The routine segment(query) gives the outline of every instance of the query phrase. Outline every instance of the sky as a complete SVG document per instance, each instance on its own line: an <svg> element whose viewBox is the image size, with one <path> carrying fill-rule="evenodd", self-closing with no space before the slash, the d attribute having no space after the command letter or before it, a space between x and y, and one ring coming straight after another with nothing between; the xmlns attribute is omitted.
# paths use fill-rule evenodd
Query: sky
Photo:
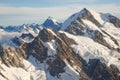
<svg viewBox="0 0 120 80"><path fill-rule="evenodd" d="M120 18L120 0L0 0L0 24L1 26L16 25L28 24L32 23L36 23L40 24L44 22L49 16L53 17L59 21L60 22L64 22L68 17L74 13L78 12L82 9L84 8L88 8L96 11L97 12L110 13Z"/></svg>

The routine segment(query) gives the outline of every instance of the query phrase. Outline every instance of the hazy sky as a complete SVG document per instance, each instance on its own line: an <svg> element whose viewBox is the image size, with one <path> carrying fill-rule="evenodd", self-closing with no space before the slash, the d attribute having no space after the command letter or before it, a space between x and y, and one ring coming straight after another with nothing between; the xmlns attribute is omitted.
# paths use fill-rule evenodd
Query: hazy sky
<svg viewBox="0 0 120 80"><path fill-rule="evenodd" d="M71 15L76 12L80 11L84 7L92 9L98 12L103 12L107 13L109 12L116 16L120 17L120 0L0 0L0 25L6 26L11 25L17 25L31 23L39 23L39 24L43 22L48 16L51 16L59 20L59 21L63 21L69 17Z"/></svg>

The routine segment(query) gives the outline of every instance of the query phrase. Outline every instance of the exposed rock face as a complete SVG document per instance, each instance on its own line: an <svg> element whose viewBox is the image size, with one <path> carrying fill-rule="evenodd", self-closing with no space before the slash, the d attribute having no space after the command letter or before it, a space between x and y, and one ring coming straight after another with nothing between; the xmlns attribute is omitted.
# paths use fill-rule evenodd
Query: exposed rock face
<svg viewBox="0 0 120 80"><path fill-rule="evenodd" d="M71 24L66 30L68 32L75 35L84 35L84 31L85 33L84 29L85 30L82 24L80 24L81 20L77 20L79 21L73 21ZM76 28L76 26L77 26L77 27Z"/></svg>
<svg viewBox="0 0 120 80"><path fill-rule="evenodd" d="M96 26L101 27L103 26L93 17L93 15L85 8L82 10L85 11L82 15L81 19L86 19L94 23Z"/></svg>
<svg viewBox="0 0 120 80"><path fill-rule="evenodd" d="M28 44L27 46L27 50L26 50L28 53L28 55L31 55L41 62L43 62L47 57L47 49L44 45L43 41L38 37L37 36L33 42Z"/></svg>
<svg viewBox="0 0 120 80"><path fill-rule="evenodd" d="M47 57L47 49L44 45L44 42L48 42L52 40L53 39L55 39L55 36L51 34L53 33L51 33L45 29L44 29L39 33L38 37L35 38L34 41L33 41L27 45L27 50L25 50L29 52L26 52L30 55L34 56L35 58L41 62L43 62Z"/></svg>
<svg viewBox="0 0 120 80"><path fill-rule="evenodd" d="M63 33L56 32L58 33L56 33L57 35L58 36L69 46L76 43L75 42L73 39L69 38Z"/></svg>
<svg viewBox="0 0 120 80"><path fill-rule="evenodd" d="M23 33L20 37L23 39L28 38L30 40L34 38L34 37L31 33L25 34Z"/></svg>
<svg viewBox="0 0 120 80"><path fill-rule="evenodd" d="M110 20L108 21L110 22L116 26L116 27L120 28L120 19L117 18L117 17L110 15L108 16Z"/></svg>
<svg viewBox="0 0 120 80"><path fill-rule="evenodd" d="M94 23L96 26L101 27L103 26L93 17L93 15L85 8L81 11L84 11L84 13L83 13L79 16L78 17L74 22L73 20L67 28L66 31L75 35L84 35L85 31L84 25L85 26L83 21L81 20L83 19L88 20Z"/></svg>
<svg viewBox="0 0 120 80"><path fill-rule="evenodd" d="M89 60L89 64L88 62L89 65L87 69L87 73L91 80L102 80L100 79L105 80L119 80L120 78L120 76L118 74L120 73L118 69L117 70L116 66L112 65L109 67L108 67L104 64L99 61L101 60L96 59L93 59ZM116 77L115 78L115 76L116 76Z"/></svg>
<svg viewBox="0 0 120 80"><path fill-rule="evenodd" d="M51 75L54 76L59 76L59 73L61 73L65 72L64 68L66 65L61 58L57 55L55 55L54 58L51 58L47 60L47 64L49 65L48 69Z"/></svg>
<svg viewBox="0 0 120 80"><path fill-rule="evenodd" d="M72 67L75 66L75 68L74 68L80 75L84 80L87 80L88 78L88 76L84 73L83 69L82 71L84 65L82 64L85 64L83 59L79 57L78 58L78 54L77 56L69 45L65 45L67 44L59 39L57 39L57 44L56 42L58 54L61 58L69 63Z"/></svg>
<svg viewBox="0 0 120 80"><path fill-rule="evenodd" d="M120 76L118 76L119 72L117 70L117 74L115 71L115 74L113 70L115 70L106 66L104 65L106 64L98 63L98 64L95 69L94 72L91 77L92 79L93 80L101 80L99 79L106 80L119 80L120 78Z"/></svg>
<svg viewBox="0 0 120 80"><path fill-rule="evenodd" d="M50 40L55 39L55 36L50 32L45 29L43 29L39 34L38 36L42 41L47 42L52 41Z"/></svg>
<svg viewBox="0 0 120 80"><path fill-rule="evenodd" d="M22 59L27 57L26 53L25 52L22 48L18 47L14 48L10 48L2 47L1 50L0 56L3 64L7 65L8 66L13 66L20 67L24 68L24 64L22 63Z"/></svg>
<svg viewBox="0 0 120 80"><path fill-rule="evenodd" d="M11 40L14 44L18 46L22 45L23 41L19 38L17 37L15 37L12 39Z"/></svg>
<svg viewBox="0 0 120 80"><path fill-rule="evenodd" d="M93 39L97 42L104 45L105 46L111 49L115 49L112 47L106 42L102 33L96 30L95 32L94 30L94 35Z"/></svg>
<svg viewBox="0 0 120 80"><path fill-rule="evenodd" d="M88 63L80 56L74 52L71 46L73 44L75 44L75 42L74 40L69 38L63 33L56 32L52 31L57 34L55 36L53 33L46 29L43 29L35 39L30 43L26 43L21 46L22 47L10 48L6 49L5 47L0 47L0 56L3 63L8 66L13 66L20 67L24 68L24 64L22 63L22 59L25 58L25 59L31 56L35 57L36 59L42 63L47 64L48 66L46 70L47 71L49 71L52 76L57 76L59 78L60 73L64 73L65 71L65 67L67 66L67 62L76 72L78 72L80 76L83 80L119 80L120 78L119 73L120 73L117 67L113 65L112 65L109 67L104 64L99 61L101 60L95 59L90 59ZM44 45L46 42L50 42L51 40L55 40L56 50L56 54L52 56L48 56L47 52L48 48ZM101 34L97 33L96 34L96 38L97 36L97 35L102 36ZM100 38L101 40L101 37Z"/></svg>

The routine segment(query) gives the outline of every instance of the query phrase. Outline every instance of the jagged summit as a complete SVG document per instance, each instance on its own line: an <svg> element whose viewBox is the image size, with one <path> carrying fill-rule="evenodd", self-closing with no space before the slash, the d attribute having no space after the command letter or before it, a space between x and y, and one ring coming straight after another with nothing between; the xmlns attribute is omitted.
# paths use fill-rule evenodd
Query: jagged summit
<svg viewBox="0 0 120 80"><path fill-rule="evenodd" d="M83 9L79 12L74 14L67 19L63 24L63 28L62 26L61 30L66 31L72 34L76 35L80 35L85 36L91 38L95 41L111 49L113 49L118 50L119 48L119 43L120 43L119 41L120 39L119 39L114 36L118 36L114 34L119 34L119 29L118 29L120 25L120 19L117 18L109 14L103 14L102 12L102 14L89 9L83 8L85 9Z"/></svg>
<svg viewBox="0 0 120 80"><path fill-rule="evenodd" d="M103 26L105 26L105 24L109 24L107 23L111 24L115 25L113 26L119 28L120 26L120 19L116 17L110 13L105 13L97 12L91 9L85 9L87 8L83 9L84 13L85 11L87 16L90 15L90 13L92 17L93 16L93 18L97 21ZM88 17L86 17L88 18L86 19L91 18L90 16ZM89 20L90 20L91 19L89 19ZM94 23L94 22L93 21L93 23Z"/></svg>
<svg viewBox="0 0 120 80"><path fill-rule="evenodd" d="M79 13L83 14L89 11L90 13L90 9L86 8L83 8Z"/></svg>
<svg viewBox="0 0 120 80"><path fill-rule="evenodd" d="M49 20L53 21L53 23L57 25L57 23L58 23L56 19L50 16L46 19Z"/></svg>
<svg viewBox="0 0 120 80"><path fill-rule="evenodd" d="M58 21L52 17L49 16L44 22L42 25L44 28L48 28L49 27L53 28L54 30L58 30L60 27L60 23L56 22Z"/></svg>
<svg viewBox="0 0 120 80"><path fill-rule="evenodd" d="M61 30L65 30L73 20L74 22L78 17L82 17L82 15L90 11L88 10L90 9L84 8L82 10L76 13L71 16L63 23L63 28L62 26Z"/></svg>
<svg viewBox="0 0 120 80"><path fill-rule="evenodd" d="M100 13L90 9L84 8L82 10L76 13L71 16L63 23L63 28L62 26L61 30L66 30L69 25L73 22L77 20L77 22L79 18L82 22L82 20L87 20L95 24L100 27L105 26L106 23L111 23L116 27L120 27L120 19L119 19L116 17L108 13L107 14L103 13Z"/></svg>

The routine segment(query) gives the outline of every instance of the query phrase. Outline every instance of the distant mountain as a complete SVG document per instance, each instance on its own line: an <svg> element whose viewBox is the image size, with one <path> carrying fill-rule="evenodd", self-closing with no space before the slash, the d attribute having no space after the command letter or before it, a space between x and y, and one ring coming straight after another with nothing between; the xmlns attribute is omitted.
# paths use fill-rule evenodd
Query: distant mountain
<svg viewBox="0 0 120 80"><path fill-rule="evenodd" d="M36 32L38 30L40 30L41 26L37 24L24 24L20 26L9 26L4 29L5 31L10 32L20 32L20 33L33 31Z"/></svg>
<svg viewBox="0 0 120 80"><path fill-rule="evenodd" d="M108 13L107 14L95 12L95 11L85 8L79 12L74 14L67 19L62 25L63 25L60 30L54 30L54 29L52 25L51 28L45 27L43 29L39 30L39 33L35 36L33 35L34 29L29 26L30 30L27 26L25 26L23 31L19 32L6 32L2 30L0 30L1 35L0 38L2 42L11 44L12 43L8 40L12 37L12 42L18 46L12 46L0 45L0 80L120 80L120 23L119 25L120 19ZM32 32L30 33L24 33L24 31L28 30L26 31ZM57 24L55 20L51 20L54 21L54 24ZM11 35L18 36L20 37L14 37Z"/></svg>
<svg viewBox="0 0 120 80"><path fill-rule="evenodd" d="M34 36L30 33L22 33L21 36L16 36L10 39L12 40L9 40L13 43L10 43L14 46L20 46L25 43L29 43L33 41L35 37L36 36Z"/></svg>
<svg viewBox="0 0 120 80"><path fill-rule="evenodd" d="M55 30L59 30L61 26L61 23L58 23L57 20L52 17L48 17L44 22L42 25L44 28L48 28L49 27L54 29Z"/></svg>
<svg viewBox="0 0 120 80"><path fill-rule="evenodd" d="M34 23L32 24L24 24L20 26L10 26L3 28L1 25L0 33L2 33L0 36L0 44L5 45L12 46L16 46L17 44L17 46L21 44L21 42L18 41L22 38L23 41L28 42L30 42L27 40L31 40L30 41L34 38L31 39L31 36L28 35L28 39L27 37L24 37L23 39L23 35L27 34L25 35L30 34L34 37L36 37L38 34L40 30L42 30L43 27L40 25ZM20 44L17 43L19 42ZM22 37L20 37L21 35Z"/></svg>
<svg viewBox="0 0 120 80"><path fill-rule="evenodd" d="M4 27L0 26L0 29L4 29Z"/></svg>

